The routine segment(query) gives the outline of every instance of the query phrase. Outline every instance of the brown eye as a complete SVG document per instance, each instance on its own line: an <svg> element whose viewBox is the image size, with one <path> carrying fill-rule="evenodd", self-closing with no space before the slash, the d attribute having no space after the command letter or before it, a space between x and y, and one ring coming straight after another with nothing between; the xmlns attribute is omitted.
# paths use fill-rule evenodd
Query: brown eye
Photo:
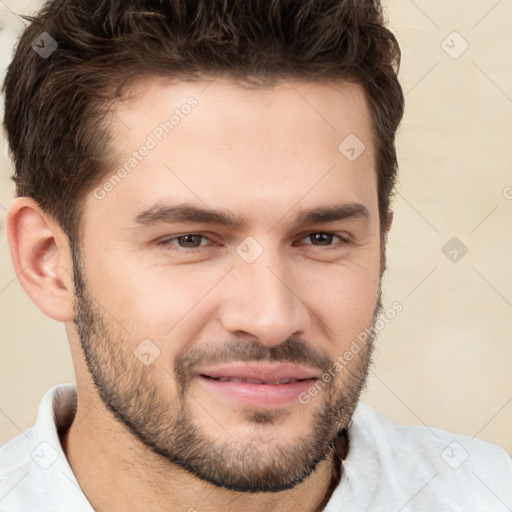
<svg viewBox="0 0 512 512"><path fill-rule="evenodd" d="M180 247L193 248L199 247L201 244L201 238L205 238L200 235L192 234L188 234L186 235L180 236L175 238L175 240L177 240Z"/></svg>
<svg viewBox="0 0 512 512"><path fill-rule="evenodd" d="M206 245L201 243L204 240L209 240L205 235L194 233L187 233L187 234L171 236L161 240L157 244L174 250L185 249L197 249L200 247ZM187 252L193 252L192 250Z"/></svg>
<svg viewBox="0 0 512 512"><path fill-rule="evenodd" d="M302 241L309 239L312 243L307 245L312 245L320 247L330 247L337 244L335 242L333 245L333 239L336 238L342 243L347 243L347 240L343 238L339 235L333 233L319 232L314 232L316 233L311 233L302 239Z"/></svg>

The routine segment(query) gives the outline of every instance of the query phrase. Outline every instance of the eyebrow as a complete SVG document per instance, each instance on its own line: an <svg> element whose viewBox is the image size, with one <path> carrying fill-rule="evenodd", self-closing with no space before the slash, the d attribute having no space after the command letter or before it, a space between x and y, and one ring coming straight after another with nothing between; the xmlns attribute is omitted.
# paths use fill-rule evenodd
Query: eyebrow
<svg viewBox="0 0 512 512"><path fill-rule="evenodd" d="M219 210L203 208L187 203L176 205L159 203L139 213L133 218L136 225L147 227L158 223L175 223L180 222L199 223L215 225L221 225L234 230L239 229L246 223L243 217L238 216L227 210ZM353 218L362 218L367 220L371 217L367 209L362 203L345 203L338 205L314 208L301 211L297 217L296 224L301 225L323 224Z"/></svg>

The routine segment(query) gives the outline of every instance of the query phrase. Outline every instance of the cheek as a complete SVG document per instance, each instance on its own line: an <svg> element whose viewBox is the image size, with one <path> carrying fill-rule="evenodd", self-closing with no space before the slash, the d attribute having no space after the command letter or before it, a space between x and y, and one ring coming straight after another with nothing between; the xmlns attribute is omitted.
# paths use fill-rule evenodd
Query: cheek
<svg viewBox="0 0 512 512"><path fill-rule="evenodd" d="M213 266L203 268L190 266L148 266L141 262L131 265L127 263L128 257L119 258L119 264L104 264L91 281L91 291L117 325L122 326L123 334L129 333L129 339L134 348L144 340L148 339L157 346L166 362L172 361L176 354L184 350L199 337L200 331L212 313L212 299L215 295L207 293L213 290L221 275Z"/></svg>
<svg viewBox="0 0 512 512"><path fill-rule="evenodd" d="M148 264L135 255L119 250L110 249L104 251L102 260L91 255L90 269L96 268L96 272L87 271L90 276L90 291L117 322L129 332L134 342L148 338L154 340L163 351L178 352L186 347L190 340L197 339L202 329L215 318L215 312L220 305L218 297L223 295L223 288L230 281L221 279L229 272L233 262L228 260L206 261L194 265ZM312 315L328 326L324 336L344 341L367 328L372 319L378 295L380 255L373 245L359 251L358 255L336 263L326 263L304 260L290 260L286 277L290 287L301 299ZM227 293L235 302L236 297Z"/></svg>
<svg viewBox="0 0 512 512"><path fill-rule="evenodd" d="M322 272L310 273L308 280L303 285L303 296L314 312L329 328L325 334L330 338L334 337L341 343L345 343L349 338L351 339L371 324L379 296L380 280L378 269L376 265L366 265L361 262L329 267Z"/></svg>
<svg viewBox="0 0 512 512"><path fill-rule="evenodd" d="M106 307L111 306L116 310L111 313L131 318L135 324L141 321L146 324L146 319L153 322L159 319L169 322L176 316L181 317L201 296L208 285L204 271L200 272L187 265L175 265L162 263L161 254L158 259L159 264L153 264L158 254L133 250L114 246L105 248L101 253L92 254L88 261L87 270L88 280L87 287Z"/></svg>

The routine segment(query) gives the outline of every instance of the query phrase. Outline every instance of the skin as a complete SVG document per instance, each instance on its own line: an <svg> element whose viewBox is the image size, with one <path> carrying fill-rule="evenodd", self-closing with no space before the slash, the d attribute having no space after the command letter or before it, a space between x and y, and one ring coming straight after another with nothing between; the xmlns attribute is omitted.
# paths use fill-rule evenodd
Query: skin
<svg viewBox="0 0 512 512"><path fill-rule="evenodd" d="M366 375L369 353L364 351L306 406L296 401L283 408L243 408L221 394L212 393L195 378L182 377L187 385L183 395L176 364L197 352L206 364L214 354L226 355L235 342L269 352L292 338L312 350L311 368L320 373L348 349L353 339L372 324L379 301L382 250L370 112L361 86L342 82L335 84L286 81L273 88L242 88L227 77L198 83L147 78L132 86L130 98L115 105L109 123L121 166L144 142L149 133L192 95L199 103L129 174L100 200L92 191L86 197L80 235L81 272L86 290L83 307L93 316L81 315L90 347L116 400L140 390L140 417L146 420L143 406L152 395L160 424L161 443L169 439L180 407L210 447L231 447L226 459L237 453L245 458L243 464L264 470L277 456L279 448L292 455L292 448L315 436L319 426L314 419L345 393L348 397L336 418L327 418L322 425L326 445L349 420ZM8 229L12 258L21 283L31 298L46 315L65 324L75 369L78 397L76 418L61 442L82 489L96 510L222 510L275 511L321 510L328 497L336 459L330 451L300 483L278 492L241 493L214 485L154 452L113 415L100 396L86 361L75 322L73 262L67 238L58 225L29 198L17 198L10 211ZM161 203L188 202L200 207L228 210L244 219L244 225L235 229L195 222L140 225L133 220L138 213ZM303 210L345 203L364 205L368 214L327 223L298 225L295 218ZM348 134L356 134L367 148L355 161L349 161L337 148ZM159 349L159 356L147 367L133 355L141 341L148 339ZM235 250L250 235L264 252L249 264ZM189 249L175 241L162 244L166 237L191 233L205 234L200 246ZM320 232L340 235L331 241L316 245L308 235ZM257 457L250 457L247 440Z"/></svg>

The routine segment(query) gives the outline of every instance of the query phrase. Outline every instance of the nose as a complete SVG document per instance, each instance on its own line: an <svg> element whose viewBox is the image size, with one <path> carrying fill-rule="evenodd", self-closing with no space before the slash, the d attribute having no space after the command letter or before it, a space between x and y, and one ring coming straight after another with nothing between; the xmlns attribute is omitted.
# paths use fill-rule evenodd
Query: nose
<svg viewBox="0 0 512 512"><path fill-rule="evenodd" d="M253 337L266 346L278 345L289 337L303 335L309 327L311 313L306 305L305 298L300 296L300 286L290 266L281 261L280 256L270 257L268 249L255 261L250 264L235 256L235 264L225 283L223 302L221 313L221 322L225 330L237 337Z"/></svg>

